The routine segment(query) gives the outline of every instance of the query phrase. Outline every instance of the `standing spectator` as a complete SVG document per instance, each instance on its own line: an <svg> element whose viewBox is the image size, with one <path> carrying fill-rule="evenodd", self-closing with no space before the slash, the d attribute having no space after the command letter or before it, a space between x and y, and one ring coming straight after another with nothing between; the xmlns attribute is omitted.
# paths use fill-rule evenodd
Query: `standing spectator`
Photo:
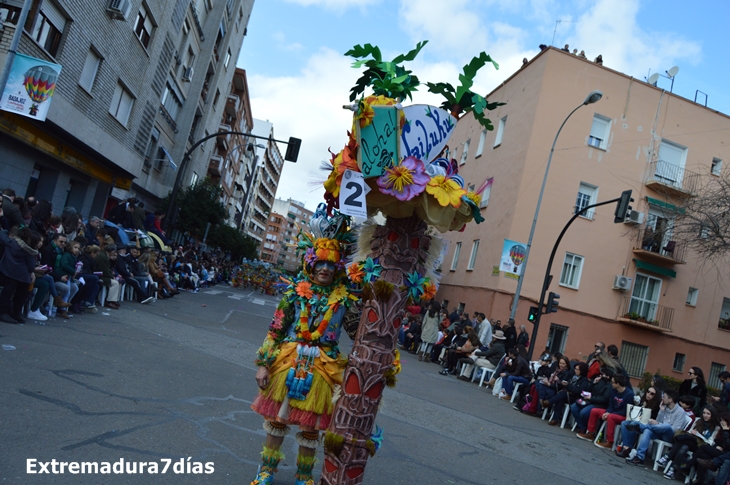
<svg viewBox="0 0 730 485"><path fill-rule="evenodd" d="M517 337L516 344L518 345L522 345L526 348L529 348L530 343L529 340L529 335L528 333L525 325L521 325L520 327L520 331Z"/></svg>
<svg viewBox="0 0 730 485"><path fill-rule="evenodd" d="M29 291L29 286L33 284L35 280L36 257L39 252L35 249L42 239L40 235L27 228L21 228L16 236L10 236L6 231L0 231L0 243L4 245L4 251L0 263L0 284L2 288L0 295L0 321L13 324L18 323L25 323L22 313L22 308L26 301Z"/></svg>
<svg viewBox="0 0 730 485"><path fill-rule="evenodd" d="M15 199L15 190L7 188L2 191L2 207L3 215L7 222L8 228L11 232L11 234L15 234L14 229L15 227L15 231L25 226L25 223L18 206L13 203Z"/></svg>
<svg viewBox="0 0 730 485"><path fill-rule="evenodd" d="M145 231L145 227L144 223L145 223L146 214L144 208L144 202L138 202L134 207L132 215L133 223L134 228L140 231Z"/></svg>
<svg viewBox="0 0 730 485"><path fill-rule="evenodd" d="M40 200L32 210L32 220L31 224L33 229L40 234L45 236L48 232L50 219L53 215L52 210L52 204L46 200Z"/></svg>
<svg viewBox="0 0 730 485"><path fill-rule="evenodd" d="M121 286L112 269L117 257L117 249L115 244L107 244L102 252L101 250L94 261L94 266L95 272L100 272L102 273L100 278L108 290L105 306L112 309L120 309L119 303Z"/></svg>
<svg viewBox="0 0 730 485"><path fill-rule="evenodd" d="M484 348L491 345L492 340L493 336L493 331L491 323L486 318L483 313L479 313L477 319L479 326L479 339L482 344Z"/></svg>
<svg viewBox="0 0 730 485"><path fill-rule="evenodd" d="M515 328L515 324L514 320L510 318L507 323L502 329L506 338L505 344L507 349L515 347L517 343L517 333Z"/></svg>
<svg viewBox="0 0 730 485"><path fill-rule="evenodd" d="M165 213L159 209L153 213L155 214L150 213L146 217L144 225L145 229L149 232L151 232L159 237L166 245L170 245L173 242L167 238L166 233L162 229L161 223L163 218L165 217Z"/></svg>
<svg viewBox="0 0 730 485"><path fill-rule="evenodd" d="M587 376L590 381L600 374L602 363L599 359L599 355L604 351L606 345L602 342L597 342L594 346L594 352L590 356L588 363L589 368Z"/></svg>
<svg viewBox="0 0 730 485"><path fill-rule="evenodd" d="M730 399L730 372L726 371L722 371L718 377L721 383L721 389L720 396L712 396L709 398L719 410L722 410L722 412L726 412L728 407L728 403Z"/></svg>
<svg viewBox="0 0 730 485"><path fill-rule="evenodd" d="M684 380L680 386L679 391L679 396L691 396L695 398L695 404L693 408L695 415L699 415L707 400L707 389L703 371L700 367L692 366L688 372L688 379Z"/></svg>
<svg viewBox="0 0 730 485"><path fill-rule="evenodd" d="M439 313L441 309L440 303L433 301L430 304L428 312L424 316L421 331L421 342L427 344L426 347L419 356L418 361L425 360L429 354L430 349L437 340L440 319L439 318Z"/></svg>
<svg viewBox="0 0 730 485"><path fill-rule="evenodd" d="M97 237L97 233L99 229L101 221L97 216L91 216L86 226L85 236L88 240L88 244L93 245L98 245L101 243Z"/></svg>
<svg viewBox="0 0 730 485"><path fill-rule="evenodd" d="M449 314L449 319L451 324L452 324L456 323L459 319L459 314L456 307L455 306L452 310L451 314Z"/></svg>

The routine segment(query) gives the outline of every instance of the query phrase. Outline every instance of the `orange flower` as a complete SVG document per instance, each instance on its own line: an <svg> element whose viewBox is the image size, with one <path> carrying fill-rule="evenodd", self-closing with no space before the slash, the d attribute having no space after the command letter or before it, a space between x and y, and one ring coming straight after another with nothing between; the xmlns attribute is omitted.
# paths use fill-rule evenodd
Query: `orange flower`
<svg viewBox="0 0 730 485"><path fill-rule="evenodd" d="M362 282L365 275L362 265L358 263L353 263L348 267L347 271L349 279L354 283L358 284Z"/></svg>
<svg viewBox="0 0 730 485"><path fill-rule="evenodd" d="M434 283L429 281L424 286L424 291L422 295L421 294L420 299L425 300L432 300L436 295L437 291L437 287Z"/></svg>
<svg viewBox="0 0 730 485"><path fill-rule="evenodd" d="M305 281L302 281L297 284L296 289L296 294L307 299L311 299L313 295L313 291L309 282Z"/></svg>

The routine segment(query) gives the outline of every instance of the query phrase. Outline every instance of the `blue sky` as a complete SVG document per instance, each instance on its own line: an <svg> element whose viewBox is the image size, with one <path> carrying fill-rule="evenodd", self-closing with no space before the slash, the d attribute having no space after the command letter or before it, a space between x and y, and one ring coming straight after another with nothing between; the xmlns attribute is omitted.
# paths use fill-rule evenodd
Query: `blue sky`
<svg viewBox="0 0 730 485"><path fill-rule="evenodd" d="M484 50L501 64L498 71L486 66L476 80L476 90L484 95L518 69L524 56L530 59L539 51L538 44L545 43L561 46L567 43L592 59L602 53L604 65L641 79L655 72L663 73L675 64L681 67L674 84L674 93L694 100L696 89L708 94L708 107L730 114L727 22L730 17L730 2L723 0L693 2L670 0L510 0L500 2L489 0L256 0L237 67L247 69L253 117L272 121L278 139L294 136L304 139L298 164L286 164L276 197L300 199L311 209L323 198L318 182L326 176L317 169L321 161L329 158L328 147L336 152L344 145L351 115L340 108L348 102L349 90L359 74L343 54L355 44L371 43L379 46L387 58L411 50L419 40L430 40L411 67L421 80L454 82L463 65ZM418 93L413 102L439 102L430 95ZM670 81L661 77L658 86L669 90Z"/></svg>

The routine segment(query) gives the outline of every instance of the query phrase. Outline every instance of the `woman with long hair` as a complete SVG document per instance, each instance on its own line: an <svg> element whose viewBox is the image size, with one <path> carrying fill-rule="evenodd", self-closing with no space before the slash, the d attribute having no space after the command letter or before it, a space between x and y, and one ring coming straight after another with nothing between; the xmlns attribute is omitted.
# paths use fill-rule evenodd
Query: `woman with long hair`
<svg viewBox="0 0 730 485"><path fill-rule="evenodd" d="M680 396L684 396L688 395L695 398L695 405L693 409L696 415L700 414L702 407L705 406L707 398L707 387L703 372L701 368L694 366L688 370L688 379L684 380L680 386L679 391Z"/></svg>
<svg viewBox="0 0 730 485"><path fill-rule="evenodd" d="M422 324L421 337L421 344L418 351L419 355L418 361L425 359L423 357L430 355L431 348L438 338L438 332L440 320L440 313L441 307L440 303L436 301L432 301L427 312L424 316Z"/></svg>
<svg viewBox="0 0 730 485"><path fill-rule="evenodd" d="M668 479L674 479L677 473L687 475L690 469L688 453L691 452L694 454L700 446L706 444L712 446L720 429L720 418L713 406L705 406L699 418L695 420L690 430L686 432L681 432L675 436L674 443L668 453L661 458L658 463L661 467L672 460L672 466L664 473L664 477Z"/></svg>

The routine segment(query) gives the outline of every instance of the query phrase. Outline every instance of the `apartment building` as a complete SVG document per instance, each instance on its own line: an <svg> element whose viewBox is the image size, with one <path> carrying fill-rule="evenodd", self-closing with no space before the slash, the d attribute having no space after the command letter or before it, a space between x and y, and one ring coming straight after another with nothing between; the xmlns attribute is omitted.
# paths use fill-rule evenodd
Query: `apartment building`
<svg viewBox="0 0 730 485"><path fill-rule="evenodd" d="M172 187L184 155L196 140L219 130L224 110L229 103L228 92L254 0L213 1L209 0L105 0L97 2L78 0L34 0L23 32L18 52L59 64L62 68L46 121L41 122L0 111L0 148L4 155L0 186L13 188L19 195L31 195L51 201L56 209L72 206L85 216L102 214L119 200L131 196L145 201L148 209L154 209ZM193 183L206 173L216 144L212 139L193 152L182 176L183 184ZM16 29L22 0L6 0L0 10L4 20L0 43L5 53Z"/></svg>
<svg viewBox="0 0 730 485"><path fill-rule="evenodd" d="M296 255L297 234L300 229L306 232L309 231L309 222L313 216L313 212L305 208L304 204L292 199L285 200L275 199L272 211L261 248L261 259L272 263L287 272L296 272L299 268L301 261Z"/></svg>
<svg viewBox="0 0 730 485"><path fill-rule="evenodd" d="M268 121L253 119L254 126L251 133L259 138L253 139L250 145L253 157L252 171L247 191L242 201L244 209L241 226L243 232L258 241L259 245L263 242L276 194L278 183L283 169L284 159L274 139L274 131L273 124Z"/></svg>
<svg viewBox="0 0 730 485"><path fill-rule="evenodd" d="M730 129L730 117L629 76L551 47L538 55L488 95L489 100L507 103L489 113L496 130L486 132L469 114L459 121L450 143L462 174L470 186L494 178L481 203L482 224L469 224L464 232L445 234L450 246L443 264L443 277L438 297L452 307L484 312L490 320L507 321L518 282L512 273L499 271L504 239L527 243L550 148L563 119L595 89L604 93L601 101L579 108L563 127L555 150L521 292L515 323L533 329L527 319L530 306L538 300L549 256L558 235L577 208L618 197L629 188L635 201L625 223L614 224L614 205L599 207L576 219L557 250L550 290L560 295L559 312L543 315L536 342L536 353L546 347L574 358L586 358L596 341L618 345L622 363L633 377L657 371L683 380L690 365L702 367L711 385L718 385L717 376L730 361L730 332L722 326L730 312L730 290L720 285L717 270L707 266L672 233L674 219L688 198L696 197L701 183L724 172L723 161L730 157L727 135Z"/></svg>

